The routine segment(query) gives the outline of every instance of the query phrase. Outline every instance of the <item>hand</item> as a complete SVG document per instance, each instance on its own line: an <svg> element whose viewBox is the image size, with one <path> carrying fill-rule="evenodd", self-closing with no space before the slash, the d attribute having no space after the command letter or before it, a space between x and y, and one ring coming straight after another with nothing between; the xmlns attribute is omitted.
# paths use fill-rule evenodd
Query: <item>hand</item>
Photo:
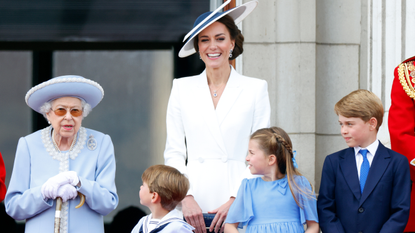
<svg viewBox="0 0 415 233"><path fill-rule="evenodd" d="M231 206L235 199L234 197L231 197L227 202L218 208L212 211L207 212L211 214L216 214L214 219L212 221L209 231L213 231L213 229L215 233L222 232L224 232L224 224L223 224L226 219L230 206Z"/></svg>
<svg viewBox="0 0 415 233"><path fill-rule="evenodd" d="M77 196L77 191L74 186L73 186L70 184L65 184L61 186L60 186L59 190L58 188L57 196L62 198L62 201L65 202L68 200L75 199Z"/></svg>
<svg viewBox="0 0 415 233"><path fill-rule="evenodd" d="M307 231L306 229L305 233L318 233L320 232L319 223L318 223L314 221L312 221L306 220L307 227Z"/></svg>
<svg viewBox="0 0 415 233"><path fill-rule="evenodd" d="M56 199L59 187L65 184L70 184L73 186L77 185L79 183L79 179L76 172L72 171L67 171L69 172L64 172L54 176L50 178L42 185L41 190L42 194L44 198L52 199Z"/></svg>
<svg viewBox="0 0 415 233"><path fill-rule="evenodd" d="M206 228L203 217L202 210L194 199L194 197L190 195L188 195L183 199L182 204L182 209L183 215L188 223L194 227L195 227L195 233L206 233Z"/></svg>
<svg viewBox="0 0 415 233"><path fill-rule="evenodd" d="M238 229L237 228L239 224L240 223L225 223L227 224L223 224L225 225L224 229L226 232L227 233L238 233Z"/></svg>

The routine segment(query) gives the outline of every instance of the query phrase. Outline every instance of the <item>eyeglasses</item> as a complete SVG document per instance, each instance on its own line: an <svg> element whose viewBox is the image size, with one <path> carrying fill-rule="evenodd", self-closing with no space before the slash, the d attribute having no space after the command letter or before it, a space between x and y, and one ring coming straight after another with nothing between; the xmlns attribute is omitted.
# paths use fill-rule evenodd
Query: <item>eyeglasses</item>
<svg viewBox="0 0 415 233"><path fill-rule="evenodd" d="M67 109L63 108L58 108L55 110L53 110L56 115L59 116L63 116L67 114ZM76 109L71 109L70 112L71 115L75 117L81 116L83 112L82 110Z"/></svg>

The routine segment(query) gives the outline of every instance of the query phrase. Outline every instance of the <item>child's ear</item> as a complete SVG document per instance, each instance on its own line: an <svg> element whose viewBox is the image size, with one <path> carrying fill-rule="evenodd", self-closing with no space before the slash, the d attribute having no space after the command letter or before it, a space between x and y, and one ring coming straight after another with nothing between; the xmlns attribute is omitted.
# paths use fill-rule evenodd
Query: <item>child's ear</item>
<svg viewBox="0 0 415 233"><path fill-rule="evenodd" d="M275 155L273 154L272 154L268 156L268 163L271 167L271 165L275 165L277 160Z"/></svg>
<svg viewBox="0 0 415 233"><path fill-rule="evenodd" d="M161 199L158 193L156 192L152 192L154 193L150 193L152 194L151 198L151 202L154 204L155 203L161 202Z"/></svg>
<svg viewBox="0 0 415 233"><path fill-rule="evenodd" d="M371 117L373 118L370 118L369 122L370 128L370 130L375 130L377 126L377 122L378 123L376 118L375 117Z"/></svg>

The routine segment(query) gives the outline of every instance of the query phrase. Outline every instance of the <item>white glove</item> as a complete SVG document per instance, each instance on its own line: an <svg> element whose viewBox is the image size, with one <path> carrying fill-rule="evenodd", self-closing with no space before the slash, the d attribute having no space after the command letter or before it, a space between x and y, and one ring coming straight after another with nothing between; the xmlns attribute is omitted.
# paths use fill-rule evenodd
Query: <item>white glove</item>
<svg viewBox="0 0 415 233"><path fill-rule="evenodd" d="M76 172L74 171L67 171L54 176L50 178L42 185L41 190L44 199L56 199L59 187L65 184L69 184L73 186L77 185L79 183L79 179Z"/></svg>
<svg viewBox="0 0 415 233"><path fill-rule="evenodd" d="M60 186L59 190L58 188L57 196L62 198L62 201L65 202L68 200L75 199L77 196L77 191L74 186L73 186L70 184L66 184L61 186Z"/></svg>

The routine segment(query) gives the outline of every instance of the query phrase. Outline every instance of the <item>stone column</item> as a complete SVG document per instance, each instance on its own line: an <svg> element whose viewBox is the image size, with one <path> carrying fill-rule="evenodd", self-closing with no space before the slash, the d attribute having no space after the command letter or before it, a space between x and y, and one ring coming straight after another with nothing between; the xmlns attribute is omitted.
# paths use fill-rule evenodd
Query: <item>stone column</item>
<svg viewBox="0 0 415 233"><path fill-rule="evenodd" d="M359 61L361 26L361 5L360 1L355 1L347 2L339 0L317 0L316 3L316 35L317 44L316 51L316 147L316 184L317 192L320 184L321 172L324 160L327 155L339 150L347 147L340 133L340 129L337 116L334 112L334 104L350 92L359 88Z"/></svg>
<svg viewBox="0 0 415 233"><path fill-rule="evenodd" d="M298 155L297 160L301 171L313 185L316 179L315 174L315 148L316 130L315 126L316 118L316 42L316 5L315 1L285 0L269 0L259 2L257 9L243 22L243 33L245 37L243 64L243 74L249 76L267 80L272 110L271 125L283 128L290 136Z"/></svg>

